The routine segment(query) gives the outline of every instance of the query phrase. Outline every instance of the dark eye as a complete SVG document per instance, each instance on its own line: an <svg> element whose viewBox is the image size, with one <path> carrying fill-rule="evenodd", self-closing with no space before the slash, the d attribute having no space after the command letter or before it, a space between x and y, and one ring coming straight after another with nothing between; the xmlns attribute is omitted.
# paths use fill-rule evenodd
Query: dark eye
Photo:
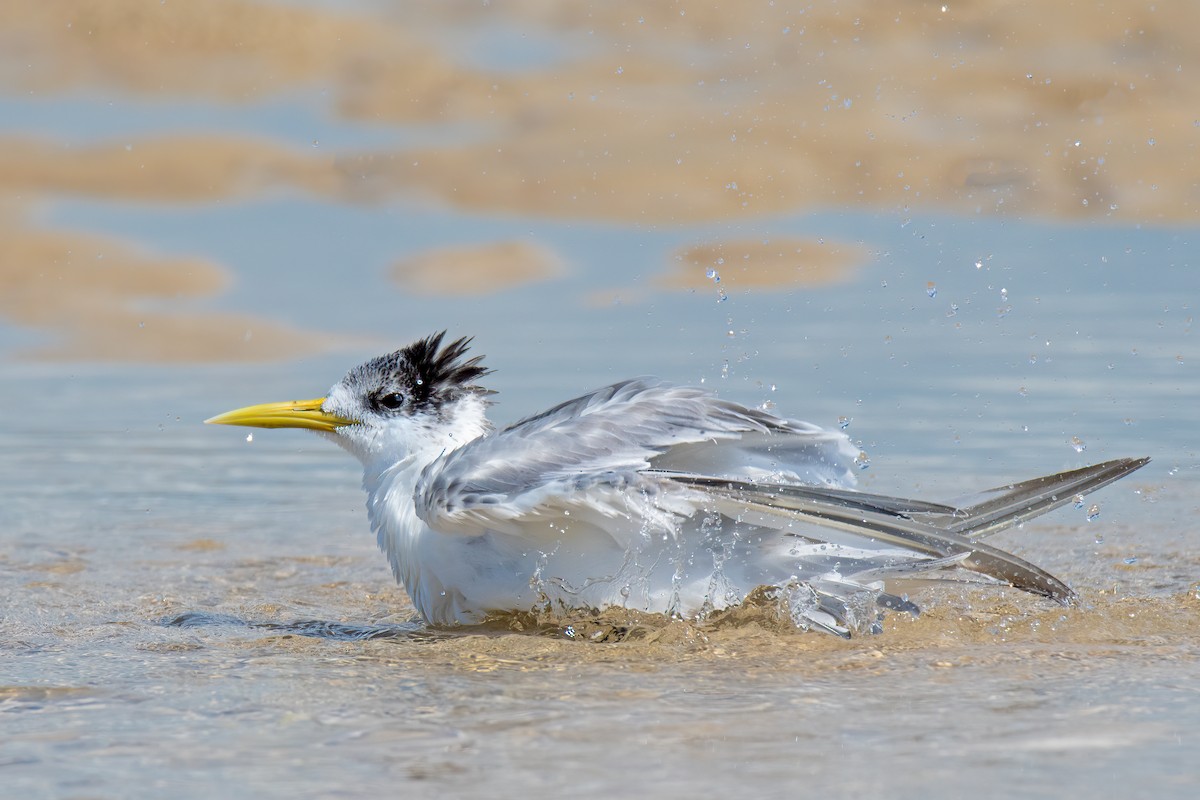
<svg viewBox="0 0 1200 800"><path fill-rule="evenodd" d="M389 393L378 396L376 403L380 408L391 411L395 411L401 409L405 403L405 396L400 393Z"/></svg>

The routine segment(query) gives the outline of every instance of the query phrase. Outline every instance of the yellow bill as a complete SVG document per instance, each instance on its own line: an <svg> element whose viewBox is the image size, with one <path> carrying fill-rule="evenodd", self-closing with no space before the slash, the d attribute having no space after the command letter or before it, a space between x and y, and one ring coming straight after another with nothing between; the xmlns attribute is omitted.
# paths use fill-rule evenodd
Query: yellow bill
<svg viewBox="0 0 1200 800"><path fill-rule="evenodd" d="M301 428L322 431L332 431L340 427L356 424L355 420L346 419L323 411L321 407L325 398L271 403L249 406L230 411L206 420L206 424L216 424L268 428Z"/></svg>

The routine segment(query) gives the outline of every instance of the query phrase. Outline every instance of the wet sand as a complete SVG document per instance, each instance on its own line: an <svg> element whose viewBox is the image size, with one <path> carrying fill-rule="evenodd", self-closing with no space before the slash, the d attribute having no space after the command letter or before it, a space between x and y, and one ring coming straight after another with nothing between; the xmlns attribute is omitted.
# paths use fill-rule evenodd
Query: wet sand
<svg viewBox="0 0 1200 800"><path fill-rule="evenodd" d="M0 546L0 776L13 796L357 797L363 794L541 796L839 795L938 798L985 792L1192 797L1200 783L1194 760L1199 649L1193 298L1186 279L1197 209L1200 7L979 2L881 7L865 2L712 7L446 3L412 9L220 0L199 4L9 0L0 32L0 85L13 111L0 122L0 312L5 399ZM843 414L876 460L863 485L949 496L1002 469L1007 479L1108 457L1153 454L1151 467L1096 496L1105 514L1094 524L1067 510L1008 534L1002 544L1069 580L1082 602L1068 609L1012 592L944 589L921 593L922 616L887 615L882 635L845 640L794 630L771 605L749 605L700 623L612 610L563 618L511 615L481 630L438 631L420 625L366 530L356 470L314 441L212 431L199 421L236 404L318 393L359 357L366 337L417 336L433 325L490 337L508 420L648 367L830 426ZM824 230L850 211L855 225Z"/></svg>
<svg viewBox="0 0 1200 800"><path fill-rule="evenodd" d="M400 287L417 295L479 296L492 294L524 285L558 278L566 272L562 259L547 248L520 241L506 241L476 246L452 247L417 253L394 265L390 277Z"/></svg>
<svg viewBox="0 0 1200 800"><path fill-rule="evenodd" d="M465 212L663 225L750 219L835 207L1033 216L1060 221L1103 220L1172 224L1195 222L1200 200L1189 164L1195 164L1200 58L1190 41L1200 13L1187 3L1154 8L1122 3L1091 14L1065 3L989 3L916 6L884 12L868 3L804 6L773 4L755 15L722 8L668 10L618 2L586 13L532 2L478 7L457 3L396 16L228 0L199 7L124 1L83 3L11 1L0 43L0 77L7 90L66 104L87 93L237 106L285 93L318 91L327 114L348 122L432 131L439 143L370 150L333 150L215 130L96 141L82 127L71 142L37 140L10 119L0 147L0 195L8 228L70 251L83 233L38 225L32 210L61 196L125 203L231 203L259 199L278 191L297 192L339 203L434 202ZM12 323L45 331L60 342L35 351L53 357L118 360L257 360L316 352L332 343L318 331L300 334L276 323L168 307L156 345L148 346L93 304L38 294L2 311ZM500 246L451 256L470 262L458 288L481 275L511 275L511 255ZM62 258L29 243L6 255L7 271L54 273ZM819 282L855 265L852 258L829 260L810 247L798 256ZM494 47L511 54L518 66L490 60L471 37L490 28ZM795 272L764 268L748 286L791 285ZM695 278L678 279L671 255L663 253L659 286L695 285ZM177 275L176 263L204 259L180 252L161 256L163 270ZM90 325L105 332L83 347L70 325ZM112 282L119 306L138 302L136 290ZM258 343L246 346L221 332L253 328ZM177 292L191 297L191 277L180 275ZM122 254L145 250L135 242L119 242ZM396 253L394 262L414 264L414 254ZM555 272L543 264L522 280ZM66 282L61 294L88 294Z"/></svg>
<svg viewBox="0 0 1200 800"><path fill-rule="evenodd" d="M1183 797L1192 780L1190 732L1200 720L1191 679L1200 656L1200 562L1197 558L1194 492L1149 468L1096 496L1105 514L1092 524L1067 509L999 537L996 542L1066 578L1080 593L1080 605L1068 609L1011 591L950 588L916 592L922 616L887 615L883 634L846 639L794 630L770 603L750 604L700 623L618 611L557 617L513 615L480 630L434 630L413 621L412 606L390 575L365 522L357 468L332 446L295 432L261 432L249 443L241 432L206 428L198 421L230 393L253 395L269 374L212 366L185 380L164 381L160 370L93 371L67 380L55 365L24 364L9 384L9 398L22 409L40 403L26 425L0 427L0 477L11 489L0 554L0 710L7 720L0 761L8 790L21 796L99 795L337 797L404 787L418 795L468 792L489 785L502 798L570 790L580 795L609 796L635 777L640 791L664 797L752 791L767 795L800 785L825 794L872 791L901 796L955 796L980 780L1034 795L1056 776L1089 793L1136 786ZM915 460L902 481L929 479L928 461ZM293 369L290 386L313 379L308 370ZM892 474L905 470L903 455L894 456Z"/></svg>

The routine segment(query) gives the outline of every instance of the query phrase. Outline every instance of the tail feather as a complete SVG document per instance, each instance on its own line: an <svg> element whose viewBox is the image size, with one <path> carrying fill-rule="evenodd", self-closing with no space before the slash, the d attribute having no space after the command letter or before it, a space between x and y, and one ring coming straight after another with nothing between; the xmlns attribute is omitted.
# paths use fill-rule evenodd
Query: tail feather
<svg viewBox="0 0 1200 800"><path fill-rule="evenodd" d="M959 519L945 528L977 540L1008 528L1073 501L1077 497L1087 494L1109 484L1147 464L1151 459L1145 457L1113 460L1075 470L1063 472L985 491L971 499L972 504L961 508Z"/></svg>
<svg viewBox="0 0 1200 800"><path fill-rule="evenodd" d="M862 546L864 541L927 556L928 560L877 569L856 578L866 580L897 576L904 572L945 569L960 567L1068 605L1076 596L1065 583L1044 570L1008 552L984 543L979 539L1071 502L1075 497L1096 490L1145 465L1149 458L1117 460L984 491L967 506L932 503L824 487L760 483L679 473L663 473L665 478L707 492L722 513L737 518L752 518L754 523L796 534L790 527L797 520L810 521L831 531L828 541L838 541L832 530L851 534L848 542L843 536L841 542ZM835 605L822 610L833 612Z"/></svg>
<svg viewBox="0 0 1200 800"><path fill-rule="evenodd" d="M719 510L731 517L744 517L751 512L754 523L790 532L787 526L799 517L827 528L849 532L861 543L864 539L929 556L931 560L963 555L958 564L967 569L982 573L1029 592L1051 598L1067 605L1075 596L1066 584L1040 568L1004 551L986 544L972 541L955 533L942 531L925 522L806 499L802 501L781 497L773 486L767 492L752 484L725 481L725 487L707 486L709 493L724 498L716 504Z"/></svg>

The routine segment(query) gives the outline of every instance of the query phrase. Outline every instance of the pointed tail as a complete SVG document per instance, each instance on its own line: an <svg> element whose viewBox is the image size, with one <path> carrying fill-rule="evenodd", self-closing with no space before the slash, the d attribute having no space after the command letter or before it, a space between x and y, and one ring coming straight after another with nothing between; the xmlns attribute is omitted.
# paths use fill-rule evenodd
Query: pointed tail
<svg viewBox="0 0 1200 800"><path fill-rule="evenodd" d="M943 504L816 486L763 484L690 474L662 473L670 480L706 491L730 517L753 517L756 523L787 531L790 523L800 518L830 530L828 541L863 547L882 544L929 556L929 569L961 567L1068 605L1076 596L1063 581L1021 558L982 542L983 538L1047 512L1106 485L1145 465L1150 459L1130 457L987 490L960 503Z"/></svg>

